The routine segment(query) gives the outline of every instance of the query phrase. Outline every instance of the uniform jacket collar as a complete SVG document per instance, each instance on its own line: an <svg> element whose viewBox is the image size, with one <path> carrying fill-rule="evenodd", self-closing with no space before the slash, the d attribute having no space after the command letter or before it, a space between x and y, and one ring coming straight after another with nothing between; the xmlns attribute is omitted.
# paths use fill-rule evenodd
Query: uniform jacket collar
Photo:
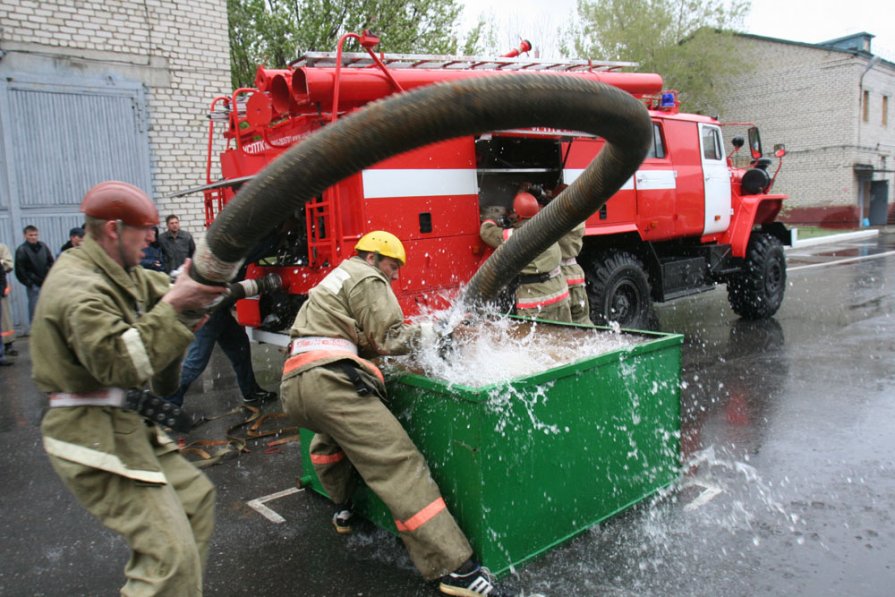
<svg viewBox="0 0 895 597"><path fill-rule="evenodd" d="M80 248L90 261L94 264L108 277L137 300L142 301L143 297L131 273L127 272L124 268L114 261L96 241L91 236L86 236Z"/></svg>
<svg viewBox="0 0 895 597"><path fill-rule="evenodd" d="M377 267L370 264L364 259L357 255L350 257L349 261L357 263L365 267L373 272L385 282L390 285L390 280L386 276L384 272Z"/></svg>

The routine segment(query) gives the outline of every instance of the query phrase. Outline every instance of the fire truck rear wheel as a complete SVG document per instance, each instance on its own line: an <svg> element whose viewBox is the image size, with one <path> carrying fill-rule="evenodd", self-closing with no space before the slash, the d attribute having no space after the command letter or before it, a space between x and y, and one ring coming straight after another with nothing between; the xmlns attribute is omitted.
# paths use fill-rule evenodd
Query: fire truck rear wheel
<svg viewBox="0 0 895 597"><path fill-rule="evenodd" d="M648 277L640 260L629 252L610 251L599 255L590 266L587 278L587 288L591 311L591 318L598 326L616 321L622 328L649 329L656 327L656 319L653 313Z"/></svg>
<svg viewBox="0 0 895 597"><path fill-rule="evenodd" d="M783 246L779 239L767 233L756 232L751 236L747 251L746 260L742 271L731 278L727 283L728 299L734 312L746 319L762 319L774 316L782 302L786 285L786 265Z"/></svg>

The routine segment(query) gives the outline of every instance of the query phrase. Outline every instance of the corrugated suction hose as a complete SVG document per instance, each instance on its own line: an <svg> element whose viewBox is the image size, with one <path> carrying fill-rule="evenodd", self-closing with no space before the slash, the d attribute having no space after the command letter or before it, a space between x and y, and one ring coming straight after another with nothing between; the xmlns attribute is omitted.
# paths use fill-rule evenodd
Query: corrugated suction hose
<svg viewBox="0 0 895 597"><path fill-rule="evenodd" d="M641 102L617 88L573 77L545 74L514 74L432 85L378 101L322 129L280 156L244 187L215 220L194 255L194 276L201 281L220 283L232 279L249 250L280 223L286 215L346 177L391 156L438 141L497 130L540 127L587 132L605 138L607 144L579 178L494 253L482 266L465 289L468 301L489 301L528 263L569 230L595 212L631 177L645 156L653 135L650 118Z"/></svg>

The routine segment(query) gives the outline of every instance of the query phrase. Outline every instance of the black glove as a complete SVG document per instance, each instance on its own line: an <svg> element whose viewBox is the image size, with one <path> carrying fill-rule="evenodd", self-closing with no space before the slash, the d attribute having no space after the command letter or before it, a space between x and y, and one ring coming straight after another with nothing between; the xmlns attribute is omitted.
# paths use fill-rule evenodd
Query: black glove
<svg viewBox="0 0 895 597"><path fill-rule="evenodd" d="M178 406L164 399L153 394L147 390L130 390L127 395L127 407L135 411L149 421L180 433L188 433L194 425L191 417Z"/></svg>

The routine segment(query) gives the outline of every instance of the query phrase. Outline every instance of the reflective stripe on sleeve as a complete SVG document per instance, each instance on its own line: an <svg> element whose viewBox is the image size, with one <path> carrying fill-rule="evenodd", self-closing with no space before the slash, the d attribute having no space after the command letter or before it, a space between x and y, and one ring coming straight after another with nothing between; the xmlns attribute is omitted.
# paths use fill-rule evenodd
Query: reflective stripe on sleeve
<svg viewBox="0 0 895 597"><path fill-rule="evenodd" d="M578 286L585 285L585 277L567 277L566 280L568 286Z"/></svg>
<svg viewBox="0 0 895 597"><path fill-rule="evenodd" d="M135 328L131 328L122 334L122 339L138 375L142 379L149 379L154 373L146 348L140 336L139 331Z"/></svg>
<svg viewBox="0 0 895 597"><path fill-rule="evenodd" d="M80 445L62 441L51 437L43 436L43 444L46 452L58 458L102 470L128 478L140 481L159 484L166 484L167 480L163 472L159 471L136 470L127 468L117 455L94 450Z"/></svg>
<svg viewBox="0 0 895 597"><path fill-rule="evenodd" d="M342 461L345 457L345 453L340 451L332 454L311 454L310 459L313 464L318 465L331 464Z"/></svg>
<svg viewBox="0 0 895 597"><path fill-rule="evenodd" d="M396 529L401 532L413 532L436 516L437 514L446 509L446 504L441 496L412 516L404 521L395 519Z"/></svg>
<svg viewBox="0 0 895 597"><path fill-rule="evenodd" d="M318 285L333 294L338 294L340 291L344 283L350 278L350 274L339 266L330 272Z"/></svg>

